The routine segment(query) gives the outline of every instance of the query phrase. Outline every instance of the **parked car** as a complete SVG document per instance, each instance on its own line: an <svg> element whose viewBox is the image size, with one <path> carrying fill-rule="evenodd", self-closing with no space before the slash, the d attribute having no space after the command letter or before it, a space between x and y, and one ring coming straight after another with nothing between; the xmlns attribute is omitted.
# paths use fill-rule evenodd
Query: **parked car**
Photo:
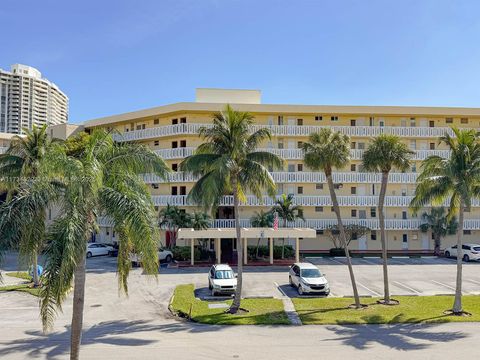
<svg viewBox="0 0 480 360"><path fill-rule="evenodd" d="M173 253L169 250L161 248L159 248L158 252L158 256L159 262L165 262L170 263L173 259ZM133 266L140 266L141 264L141 254L131 253L130 256L130 262L131 260Z"/></svg>
<svg viewBox="0 0 480 360"><path fill-rule="evenodd" d="M476 261L480 260L480 245L478 244L462 244L463 261L467 262L472 260L476 260ZM457 245L454 245L449 247L445 249L444 253L447 258L453 257L457 258Z"/></svg>
<svg viewBox="0 0 480 360"><path fill-rule="evenodd" d="M237 284L237 277L236 275L228 264L216 264L211 267L208 276L209 289L211 290L211 295L214 296L218 294L225 294L230 295L236 292Z"/></svg>
<svg viewBox="0 0 480 360"><path fill-rule="evenodd" d="M328 296L330 292L329 284L326 278L316 266L310 263L296 263L291 266L289 273L289 281L290 285L297 288L299 296L300 295L311 293L323 295Z"/></svg>
<svg viewBox="0 0 480 360"><path fill-rule="evenodd" d="M112 246L104 244L98 243L88 243L87 246L86 253L86 257L89 258L93 256L110 255L111 255L114 250Z"/></svg>

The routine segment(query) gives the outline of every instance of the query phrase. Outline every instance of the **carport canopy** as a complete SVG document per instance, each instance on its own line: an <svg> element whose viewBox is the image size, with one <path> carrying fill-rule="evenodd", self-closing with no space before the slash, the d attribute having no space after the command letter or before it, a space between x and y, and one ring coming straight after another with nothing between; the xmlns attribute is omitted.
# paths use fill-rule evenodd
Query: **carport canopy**
<svg viewBox="0 0 480 360"><path fill-rule="evenodd" d="M241 228L240 231L244 246L243 259L244 264L247 264L247 239L252 239L265 238L269 239L269 247L270 263L273 264L273 238L292 238L296 239L295 254L296 263L299 261L299 242L300 238L316 238L316 230L308 228L280 228L276 229L272 228ZM216 243L215 246L216 248L217 262L221 263L221 252L220 239L224 238L237 239L236 228L212 228L201 230L196 230L192 228L182 228L178 230L177 239L191 239L191 264L194 265L194 245L195 239L215 239Z"/></svg>

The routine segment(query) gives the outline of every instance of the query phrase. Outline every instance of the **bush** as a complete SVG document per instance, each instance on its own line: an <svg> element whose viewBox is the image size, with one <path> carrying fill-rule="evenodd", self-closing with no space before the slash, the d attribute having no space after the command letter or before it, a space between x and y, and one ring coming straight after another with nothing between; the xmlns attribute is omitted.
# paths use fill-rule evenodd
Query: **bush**
<svg viewBox="0 0 480 360"><path fill-rule="evenodd" d="M191 255L191 250L190 246L178 246L172 247L173 259L181 261L190 261ZM215 253L202 248L195 245L194 252L194 261L208 260L215 259Z"/></svg>
<svg viewBox="0 0 480 360"><path fill-rule="evenodd" d="M258 256L261 257L268 258L269 256L269 247L264 245L260 245L262 246L259 246ZM285 258L293 258L295 254L295 251L291 245L285 245L284 252ZM282 250L282 246L274 246L273 251L273 255L274 259L281 259ZM248 256L250 259L254 259L256 255L256 246L248 246Z"/></svg>
<svg viewBox="0 0 480 360"><path fill-rule="evenodd" d="M329 255L333 257L343 257L347 254L345 254L345 250L342 248L331 248L329 251Z"/></svg>

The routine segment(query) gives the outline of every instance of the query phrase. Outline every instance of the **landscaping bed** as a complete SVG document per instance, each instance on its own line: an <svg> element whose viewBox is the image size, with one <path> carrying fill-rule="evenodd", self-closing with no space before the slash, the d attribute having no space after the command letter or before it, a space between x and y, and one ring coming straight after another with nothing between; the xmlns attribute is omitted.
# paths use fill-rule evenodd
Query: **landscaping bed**
<svg viewBox="0 0 480 360"><path fill-rule="evenodd" d="M347 306L353 303L353 298L310 298L306 299L298 298L292 299L296 310L303 324L378 324L409 323L433 323L456 322L480 322L480 296L463 296L463 309L473 315L468 317L445 315L444 311L452 308L454 296L395 296L401 303L397 306L388 306L377 304L378 298L362 298L362 303L370 306L363 309L347 309Z"/></svg>
<svg viewBox="0 0 480 360"><path fill-rule="evenodd" d="M229 325L288 325L290 323L284 310L282 301L278 299L243 299L241 303L241 307L249 311L236 314L226 314L225 311L233 300L222 301L220 298L218 301L203 301L194 297L194 285L190 284L185 285L178 285L175 289L169 309L175 314L199 323ZM216 306L226 306L219 308L210 308L208 304Z"/></svg>
<svg viewBox="0 0 480 360"><path fill-rule="evenodd" d="M0 293L3 292L17 291L21 292L25 292L34 296L40 296L40 288L34 288L29 284L22 284L18 285L0 286Z"/></svg>

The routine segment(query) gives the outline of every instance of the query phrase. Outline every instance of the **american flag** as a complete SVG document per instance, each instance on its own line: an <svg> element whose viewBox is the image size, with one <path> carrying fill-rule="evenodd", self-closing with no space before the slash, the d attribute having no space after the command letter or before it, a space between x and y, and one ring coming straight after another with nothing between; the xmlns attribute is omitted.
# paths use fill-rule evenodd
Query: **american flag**
<svg viewBox="0 0 480 360"><path fill-rule="evenodd" d="M279 221L278 214L276 211L274 214L274 221L273 226L274 230L278 230Z"/></svg>

